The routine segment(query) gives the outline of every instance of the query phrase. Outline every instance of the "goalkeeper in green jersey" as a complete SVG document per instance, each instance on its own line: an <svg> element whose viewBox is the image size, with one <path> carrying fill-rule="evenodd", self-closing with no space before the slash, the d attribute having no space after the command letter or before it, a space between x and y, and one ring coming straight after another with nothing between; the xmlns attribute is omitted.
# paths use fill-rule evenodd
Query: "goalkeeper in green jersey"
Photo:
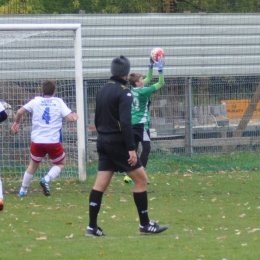
<svg viewBox="0 0 260 260"><path fill-rule="evenodd" d="M147 164L149 154L151 149L150 138L150 132L149 128L150 116L149 108L151 101L151 95L157 91L165 85L163 69L165 63L163 55L158 60L158 62L154 62L151 58L147 77L144 80L142 74L138 73L133 73L129 75L128 80L132 87L131 90L133 98L131 113L132 119L132 123L134 138L137 151L140 142L142 146L142 151L140 157L141 163L145 169ZM153 69L154 63L158 69L159 77L159 81L153 85L147 86L152 79L153 73Z"/></svg>

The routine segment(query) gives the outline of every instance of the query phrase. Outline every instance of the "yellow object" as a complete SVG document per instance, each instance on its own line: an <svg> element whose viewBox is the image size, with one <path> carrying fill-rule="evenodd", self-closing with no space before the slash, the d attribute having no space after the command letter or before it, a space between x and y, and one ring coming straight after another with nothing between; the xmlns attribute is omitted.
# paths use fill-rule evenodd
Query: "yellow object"
<svg viewBox="0 0 260 260"><path fill-rule="evenodd" d="M245 99L241 100L222 100L221 103L226 105L227 114L228 118L242 118L251 100ZM260 104L258 103L254 112L251 118L260 118Z"/></svg>
<svg viewBox="0 0 260 260"><path fill-rule="evenodd" d="M133 182L131 178L129 176L125 176L124 179L125 184L126 183L130 183Z"/></svg>

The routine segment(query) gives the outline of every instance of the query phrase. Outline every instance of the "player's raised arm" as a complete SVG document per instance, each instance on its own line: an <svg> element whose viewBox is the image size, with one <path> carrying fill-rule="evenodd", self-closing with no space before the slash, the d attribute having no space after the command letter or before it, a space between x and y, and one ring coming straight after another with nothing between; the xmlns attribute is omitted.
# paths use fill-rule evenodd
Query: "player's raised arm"
<svg viewBox="0 0 260 260"><path fill-rule="evenodd" d="M156 67L157 65L159 75L159 79L158 83L155 84L156 91L157 90L161 88L161 87L165 85L164 75L163 70L165 64L165 60L164 56L161 56L159 57L157 62L155 62Z"/></svg>
<svg viewBox="0 0 260 260"><path fill-rule="evenodd" d="M146 77L144 79L144 84L145 86L149 84L152 79L153 75L153 70L154 62L151 56L150 56L148 68L148 73Z"/></svg>
<svg viewBox="0 0 260 260"><path fill-rule="evenodd" d="M21 119L23 115L27 112L25 108L24 107L20 107L22 108L18 109L18 112L17 110L15 121L11 128L11 129L13 133L17 133L19 130Z"/></svg>

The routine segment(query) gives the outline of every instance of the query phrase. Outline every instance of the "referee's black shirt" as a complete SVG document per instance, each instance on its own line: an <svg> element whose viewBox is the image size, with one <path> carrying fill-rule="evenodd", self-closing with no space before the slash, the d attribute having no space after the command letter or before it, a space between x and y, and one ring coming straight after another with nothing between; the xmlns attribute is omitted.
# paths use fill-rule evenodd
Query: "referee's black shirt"
<svg viewBox="0 0 260 260"><path fill-rule="evenodd" d="M113 135L117 134L124 137L123 138L129 152L135 150L135 146L132 129L131 121L131 117L132 95L130 89L125 86L127 82L119 77L112 76L108 82L100 89L96 97L95 122L95 124L98 134Z"/></svg>

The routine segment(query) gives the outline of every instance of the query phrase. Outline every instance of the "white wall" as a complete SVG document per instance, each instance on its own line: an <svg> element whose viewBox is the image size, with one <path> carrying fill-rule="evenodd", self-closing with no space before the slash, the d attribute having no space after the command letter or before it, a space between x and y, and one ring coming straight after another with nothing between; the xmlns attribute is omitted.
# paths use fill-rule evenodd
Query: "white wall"
<svg viewBox="0 0 260 260"><path fill-rule="evenodd" d="M86 14L74 15L32 15L0 16L0 24L13 23L82 23L83 66L84 78L94 79L110 77L110 61L116 56L122 54L130 59L132 67L131 71L146 73L150 50L154 47L162 47L166 53L166 62L165 73L166 77L185 76L200 76L258 75L260 67L260 14L188 14L147 14L91 15ZM28 38L0 47L0 80L7 80L51 77L53 75L57 78L74 78L73 41L73 37L70 32L58 36L54 33L47 33L43 36L48 41L43 41L42 35L33 39ZM60 69L55 69L62 57L62 65ZM35 53L41 53L35 61ZM46 63L50 65L47 70ZM56 57L51 57L54 52Z"/></svg>

